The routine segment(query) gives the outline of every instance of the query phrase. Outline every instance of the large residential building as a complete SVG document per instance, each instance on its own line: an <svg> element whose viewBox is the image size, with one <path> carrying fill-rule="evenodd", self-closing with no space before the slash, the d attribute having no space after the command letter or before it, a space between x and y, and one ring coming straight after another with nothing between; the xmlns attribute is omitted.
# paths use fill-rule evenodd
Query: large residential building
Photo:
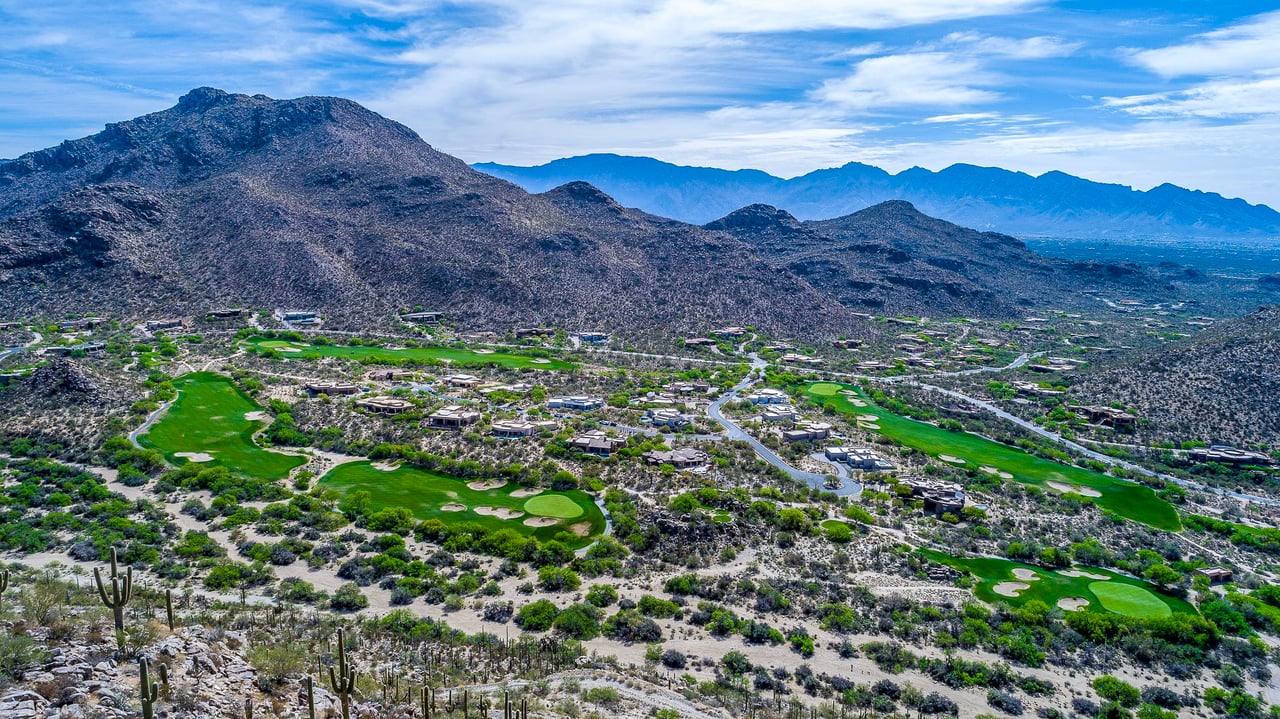
<svg viewBox="0 0 1280 719"><path fill-rule="evenodd" d="M482 379L473 375L467 374L455 374L444 377L442 381L449 386L463 388L470 388L475 387L483 383Z"/></svg>
<svg viewBox="0 0 1280 719"><path fill-rule="evenodd" d="M647 463L653 465L669 464L678 469L687 469L706 465L710 457L702 450L690 447L682 447L670 451L652 450L642 453L642 459Z"/></svg>
<svg viewBox="0 0 1280 719"><path fill-rule="evenodd" d="M1138 417L1122 410L1106 406L1085 406L1073 405L1068 407L1071 411L1084 416L1092 423L1109 426L1119 429L1132 429L1136 424Z"/></svg>
<svg viewBox="0 0 1280 719"><path fill-rule="evenodd" d="M550 421L539 421L533 422L525 420L495 420L492 424L492 435L501 438L523 438L532 436L544 429L553 430L557 429L557 423Z"/></svg>
<svg viewBox="0 0 1280 719"><path fill-rule="evenodd" d="M569 440L568 445L585 453L603 457L607 457L626 444L626 439L608 437L605 433L599 430L592 430L576 436Z"/></svg>
<svg viewBox="0 0 1280 719"><path fill-rule="evenodd" d="M546 327L529 327L527 328L516 328L513 334L518 338L555 336L555 329Z"/></svg>
<svg viewBox="0 0 1280 719"><path fill-rule="evenodd" d="M281 321L288 323L304 325L316 324L321 321L319 313L314 311L300 310L277 310L276 315Z"/></svg>
<svg viewBox="0 0 1280 719"><path fill-rule="evenodd" d="M168 319L151 320L144 323L144 327L147 331L152 332L180 328L184 327L184 320L180 318L166 318Z"/></svg>
<svg viewBox="0 0 1280 719"><path fill-rule="evenodd" d="M586 331L575 334L580 341L589 344L603 344L607 342L609 338L609 334L601 331Z"/></svg>
<svg viewBox="0 0 1280 719"><path fill-rule="evenodd" d="M404 399L392 397L379 396L363 398L355 401L355 405L376 414L383 414L392 415L401 413L416 407L413 403Z"/></svg>
<svg viewBox="0 0 1280 719"><path fill-rule="evenodd" d="M87 355L94 355L102 353L106 348L106 342L102 341L92 341L71 345L62 345L49 347L44 350L44 354L59 356L70 356L78 352Z"/></svg>
<svg viewBox="0 0 1280 719"><path fill-rule="evenodd" d="M1238 449L1227 445L1213 445L1208 448L1201 448L1193 449L1187 454L1193 461L1206 462L1217 462L1229 464L1248 464L1267 465L1272 463L1272 458L1266 454L1259 452Z"/></svg>
<svg viewBox="0 0 1280 719"><path fill-rule="evenodd" d="M793 422L796 417L796 412L794 408L790 406L772 406L764 411L761 416L762 421L770 423Z"/></svg>
<svg viewBox="0 0 1280 719"><path fill-rule="evenodd" d="M400 381L409 380L414 377L414 372L406 370L384 369L371 371L367 376L370 380L381 381Z"/></svg>
<svg viewBox="0 0 1280 719"><path fill-rule="evenodd" d="M235 319L249 315L249 310L236 308L224 308L211 310L206 313L206 319L211 320L222 320Z"/></svg>
<svg viewBox="0 0 1280 719"><path fill-rule="evenodd" d="M659 427L681 428L691 424L691 419L674 408L666 407L648 409L645 417L652 426Z"/></svg>
<svg viewBox="0 0 1280 719"><path fill-rule="evenodd" d="M401 314L400 319L405 322L409 322L417 324L437 324L443 319L443 313L436 311L421 311Z"/></svg>
<svg viewBox="0 0 1280 719"><path fill-rule="evenodd" d="M337 395L351 395L360 392L360 387L352 383L346 382L326 381L324 382L312 382L305 385L306 390L314 394Z"/></svg>
<svg viewBox="0 0 1280 719"><path fill-rule="evenodd" d="M965 497L962 486L956 483L918 477L908 477L901 480L903 484L911 488L913 496L922 499L924 503L924 510L928 513L939 515L948 512L959 513L965 505Z"/></svg>
<svg viewBox="0 0 1280 719"><path fill-rule="evenodd" d="M591 411L599 409L605 405L602 399L578 395L573 396L559 396L550 398L547 404L549 408L556 409L563 409L575 411Z"/></svg>
<svg viewBox="0 0 1280 719"><path fill-rule="evenodd" d="M877 452L868 448L860 448L839 446L825 448L825 455L828 460L844 463L851 468L872 471L886 471L894 469L894 465Z"/></svg>
<svg viewBox="0 0 1280 719"><path fill-rule="evenodd" d="M829 438L832 426L826 422L806 421L798 422L794 429L782 431L783 439L788 442L813 441Z"/></svg>
<svg viewBox="0 0 1280 719"><path fill-rule="evenodd" d="M770 388L762 388L746 396L745 399L752 404L786 404L790 402L789 396L782 390Z"/></svg>
<svg viewBox="0 0 1280 719"><path fill-rule="evenodd" d="M427 416L429 426L434 428L451 429L458 429L478 422L482 416L479 411L465 409L459 405L451 405L442 408Z"/></svg>

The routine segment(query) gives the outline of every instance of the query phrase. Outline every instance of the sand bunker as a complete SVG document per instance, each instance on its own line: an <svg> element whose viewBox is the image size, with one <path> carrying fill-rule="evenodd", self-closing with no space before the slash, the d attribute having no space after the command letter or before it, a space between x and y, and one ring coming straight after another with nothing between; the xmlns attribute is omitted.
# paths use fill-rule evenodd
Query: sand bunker
<svg viewBox="0 0 1280 719"><path fill-rule="evenodd" d="M1002 471L999 472L999 476L1004 479L1013 479L1013 474L1008 472Z"/></svg>
<svg viewBox="0 0 1280 719"><path fill-rule="evenodd" d="M543 358L536 358L531 360L532 363L537 364L550 364L551 360Z"/></svg>
<svg viewBox="0 0 1280 719"><path fill-rule="evenodd" d="M494 350L485 348L477 348L472 351L476 354L485 355L494 353Z"/></svg>
<svg viewBox="0 0 1280 719"><path fill-rule="evenodd" d="M962 458L947 454L939 454L938 459L944 462L952 464L965 464L966 460Z"/></svg>
<svg viewBox="0 0 1280 719"><path fill-rule="evenodd" d="M444 505L441 507L442 511L451 512L461 512L466 510L466 506L461 504L455 503L450 503Z"/></svg>
<svg viewBox="0 0 1280 719"><path fill-rule="evenodd" d="M213 461L214 457L208 453L198 452L177 452L174 456L184 458L191 462L200 463Z"/></svg>
<svg viewBox="0 0 1280 719"><path fill-rule="evenodd" d="M267 419L267 413L264 411L252 411L244 414L244 419L248 421L258 421Z"/></svg>
<svg viewBox="0 0 1280 719"><path fill-rule="evenodd" d="M1065 597L1058 600L1057 606L1064 611L1077 611L1090 604L1088 600L1082 597Z"/></svg>
<svg viewBox="0 0 1280 719"><path fill-rule="evenodd" d="M524 525L532 527L546 527L554 525L560 520L550 517L530 517L522 521Z"/></svg>
<svg viewBox="0 0 1280 719"><path fill-rule="evenodd" d="M1097 574L1074 569L1073 569L1059 571L1059 574L1066 576L1080 578L1087 578L1101 581L1111 579L1106 575Z"/></svg>
<svg viewBox="0 0 1280 719"><path fill-rule="evenodd" d="M487 491L500 488L507 484L507 480L497 479L470 482L467 486L474 491Z"/></svg>
<svg viewBox="0 0 1280 719"><path fill-rule="evenodd" d="M1087 497L1101 497L1102 493L1092 488L1070 485L1065 483L1053 481L1048 481L1046 484L1053 489L1061 493L1072 493Z"/></svg>
<svg viewBox="0 0 1280 719"><path fill-rule="evenodd" d="M878 416L870 414L859 414L856 419L861 422L868 422L873 423L878 422Z"/></svg>
<svg viewBox="0 0 1280 719"><path fill-rule="evenodd" d="M865 430L877 431L881 429L880 425L876 423L870 422L858 422L858 428Z"/></svg>
<svg viewBox="0 0 1280 719"><path fill-rule="evenodd" d="M993 475L998 475L999 473L998 468L991 466L980 466L980 471Z"/></svg>
<svg viewBox="0 0 1280 719"><path fill-rule="evenodd" d="M856 407L866 407L868 406L866 402L860 399L855 398L851 398L849 401L850 404Z"/></svg>
<svg viewBox="0 0 1280 719"><path fill-rule="evenodd" d="M399 467L399 463L390 461L378 461L371 464L372 467L381 471L393 471Z"/></svg>
<svg viewBox="0 0 1280 719"><path fill-rule="evenodd" d="M523 516L524 512L503 507L481 506L474 508L475 513L485 516L494 516L505 520L514 519Z"/></svg>
<svg viewBox="0 0 1280 719"><path fill-rule="evenodd" d="M523 488L512 491L510 495L513 498L525 498L535 496L542 493L545 490L538 488Z"/></svg>
<svg viewBox="0 0 1280 719"><path fill-rule="evenodd" d="M303 351L297 348L291 347L283 347L277 351L288 353L299 353Z"/></svg>
<svg viewBox="0 0 1280 719"><path fill-rule="evenodd" d="M1003 582L994 586L993 590L996 594L1007 597L1018 597L1020 592L1030 588L1028 584L1021 582Z"/></svg>
<svg viewBox="0 0 1280 719"><path fill-rule="evenodd" d="M1037 581L1041 578L1037 573L1032 570L1024 568L1016 568L1011 571L1017 579L1025 581Z"/></svg>
<svg viewBox="0 0 1280 719"><path fill-rule="evenodd" d="M569 528L572 533L580 537L586 537L590 532L591 525L590 522L582 522L571 525Z"/></svg>

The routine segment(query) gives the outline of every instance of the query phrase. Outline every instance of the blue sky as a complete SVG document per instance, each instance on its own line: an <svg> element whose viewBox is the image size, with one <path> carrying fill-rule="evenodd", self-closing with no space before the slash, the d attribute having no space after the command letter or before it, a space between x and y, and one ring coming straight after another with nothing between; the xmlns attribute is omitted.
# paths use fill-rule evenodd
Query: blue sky
<svg viewBox="0 0 1280 719"><path fill-rule="evenodd" d="M1280 9L1259 2L1026 0L498 0L485 1L352 0L328 3L204 0L81 2L0 0L0 157L10 157L98 131L104 124L165 108L196 85L280 97L316 94L348 96L417 130L431 145L467 160L530 164L593 151L645 155L683 164L760 168L785 177L858 160L896 171L915 165L936 169L961 161L1040 173L1053 169L1145 189L1165 181L1280 206Z"/></svg>

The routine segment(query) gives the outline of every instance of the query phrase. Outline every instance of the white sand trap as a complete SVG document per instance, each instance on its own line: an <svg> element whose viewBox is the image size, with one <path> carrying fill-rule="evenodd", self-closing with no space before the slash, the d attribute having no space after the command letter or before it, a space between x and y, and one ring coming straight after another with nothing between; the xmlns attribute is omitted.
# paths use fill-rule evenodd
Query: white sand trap
<svg viewBox="0 0 1280 719"><path fill-rule="evenodd" d="M866 422L873 423L878 422L878 416L870 414L861 414L857 416L857 420L861 422Z"/></svg>
<svg viewBox="0 0 1280 719"><path fill-rule="evenodd" d="M523 516L524 512L502 507L481 506L474 508L475 513L485 516L494 516L505 520L514 519Z"/></svg>
<svg viewBox="0 0 1280 719"><path fill-rule="evenodd" d="M993 475L998 475L999 473L998 468L991 466L980 466L980 471Z"/></svg>
<svg viewBox="0 0 1280 719"><path fill-rule="evenodd" d="M1004 479L1013 479L1013 474L1008 472L1002 471L999 472L999 476Z"/></svg>
<svg viewBox="0 0 1280 719"><path fill-rule="evenodd" d="M535 496L544 492L544 490L540 488L521 488L511 492L510 496L514 498L525 498Z"/></svg>
<svg viewBox="0 0 1280 719"><path fill-rule="evenodd" d="M1087 497L1101 497L1102 493L1091 488L1071 485L1065 483L1053 481L1048 481L1046 484L1053 489L1061 493L1073 493Z"/></svg>
<svg viewBox="0 0 1280 719"><path fill-rule="evenodd" d="M277 351L288 353L299 353L303 351L297 348L291 347L282 347Z"/></svg>
<svg viewBox="0 0 1280 719"><path fill-rule="evenodd" d="M939 454L938 459L944 462L952 464L964 464L968 461L962 458L947 454Z"/></svg>
<svg viewBox="0 0 1280 719"><path fill-rule="evenodd" d="M474 491L487 491L500 488L507 484L507 480L497 479L491 480L469 482L467 486Z"/></svg>
<svg viewBox="0 0 1280 719"><path fill-rule="evenodd" d="M1018 597L1020 592L1030 588L1028 584L1021 582L1014 582L1003 582L994 586L993 590L996 594L1007 597Z"/></svg>
<svg viewBox="0 0 1280 719"><path fill-rule="evenodd" d="M1032 570L1024 568L1016 568L1011 571L1017 579L1025 581L1037 581L1041 578L1037 573Z"/></svg>
<svg viewBox="0 0 1280 719"><path fill-rule="evenodd" d="M451 512L461 512L466 510L466 506L461 504L455 503L450 503L444 505L441 507L442 511Z"/></svg>
<svg viewBox="0 0 1280 719"><path fill-rule="evenodd" d="M1067 570L1059 571L1059 573L1065 576L1080 578L1087 578L1101 581L1111 579L1106 575L1097 574L1075 569Z"/></svg>
<svg viewBox="0 0 1280 719"><path fill-rule="evenodd" d="M531 517L522 521L524 525L532 527L545 527L555 525L559 520L552 517Z"/></svg>
<svg viewBox="0 0 1280 719"><path fill-rule="evenodd" d="M174 456L184 458L191 462L200 463L213 461L214 457L208 453L198 452L177 452Z"/></svg>
<svg viewBox="0 0 1280 719"><path fill-rule="evenodd" d="M551 360L543 358L536 358L531 360L532 363L537 364L550 364Z"/></svg>
<svg viewBox="0 0 1280 719"><path fill-rule="evenodd" d="M571 532L577 536L582 537L588 536L591 527L590 522L582 522L571 525L569 528Z"/></svg>
<svg viewBox="0 0 1280 719"><path fill-rule="evenodd" d="M858 427L864 430L877 431L881 429L880 425L876 423L870 422L858 422Z"/></svg>
<svg viewBox="0 0 1280 719"><path fill-rule="evenodd" d="M398 462L388 461L378 461L371 464L372 468L382 471L392 471L396 469L400 466Z"/></svg>
<svg viewBox="0 0 1280 719"><path fill-rule="evenodd" d="M846 389L844 390L840 390L839 394L848 396L852 396L856 395L856 391Z"/></svg>
<svg viewBox="0 0 1280 719"><path fill-rule="evenodd" d="M472 349L473 353L482 355L493 354L495 350L484 348L478 348L473 350Z"/></svg>
<svg viewBox="0 0 1280 719"><path fill-rule="evenodd" d="M1065 597L1058 600L1057 606L1064 611L1077 611L1090 604L1088 600L1082 597Z"/></svg>
<svg viewBox="0 0 1280 719"><path fill-rule="evenodd" d="M244 414L244 419L248 421L258 421L267 419L267 413L264 411L252 411Z"/></svg>

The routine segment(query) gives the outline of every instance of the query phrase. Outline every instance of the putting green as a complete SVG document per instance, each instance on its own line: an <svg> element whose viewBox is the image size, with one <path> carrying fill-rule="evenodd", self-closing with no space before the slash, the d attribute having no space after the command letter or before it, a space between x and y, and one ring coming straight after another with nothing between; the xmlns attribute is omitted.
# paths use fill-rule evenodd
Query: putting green
<svg viewBox="0 0 1280 719"><path fill-rule="evenodd" d="M524 503L524 510L534 515L552 517L563 519L570 519L581 515L585 512L580 505L563 495L543 494L531 498Z"/></svg>
<svg viewBox="0 0 1280 719"><path fill-rule="evenodd" d="M322 345L294 342L255 336L244 341L249 345L264 350L274 350L292 358L308 359L322 357L344 358L391 364L398 364L408 361L437 361L446 360L456 366L496 365L511 368L530 368L552 370L571 369L575 364L563 360L543 358L503 352L478 352L467 349L437 346L396 349L370 346Z"/></svg>
<svg viewBox="0 0 1280 719"><path fill-rule="evenodd" d="M171 464L180 465L188 461L188 455L203 459L202 454L214 458L201 466L222 466L233 471L267 479L286 478L292 469L305 463L306 458L267 451L253 442L252 435L266 424L264 420L245 420L245 414L264 410L238 388L229 377L208 372L187 374L173 381L179 396L163 415L137 440L142 446L160 451Z"/></svg>
<svg viewBox="0 0 1280 719"><path fill-rule="evenodd" d="M810 386L808 391L819 396L834 396L842 389L841 385L830 383L817 383Z"/></svg>
<svg viewBox="0 0 1280 719"><path fill-rule="evenodd" d="M1170 616L1172 612L1169 606L1153 593L1141 587L1132 585L1107 582L1094 582L1089 585L1089 589L1099 600L1104 608L1115 613L1138 618L1160 618Z"/></svg>
<svg viewBox="0 0 1280 719"><path fill-rule="evenodd" d="M1118 479L1102 473L1034 456L1019 448L1001 444L972 433L948 431L934 425L900 416L875 404L855 386L845 385L857 393L852 397L844 394L828 395L813 391L813 385L805 393L820 405L834 407L836 411L849 415L874 415L877 421L873 423L860 422L860 427L895 439L905 445L946 461L950 457L966 459L965 467L989 467L1011 474L1017 482L1048 488L1051 481L1092 489L1101 497L1078 497L1124 517L1164 530L1177 531L1182 527L1177 511L1147 486ZM866 406L859 407L852 403L856 399L864 400ZM835 384L819 383L823 391Z"/></svg>
<svg viewBox="0 0 1280 719"><path fill-rule="evenodd" d="M404 465L388 471L374 467L372 462L358 462L339 465L318 480L324 486L346 494L361 491L369 492L369 508L374 511L390 507L405 507L419 520L437 519L448 525L474 525L490 532L507 529L542 540L552 539L566 532L577 534L570 544L575 547L587 544L604 531L606 524L602 513L589 495L579 490L560 492L548 490L526 501L524 495L512 496L523 488L515 483L478 491L468 486L468 480ZM486 507L524 512L537 516L547 516L557 520L546 526L525 525L523 515L507 520L488 512L476 512ZM544 505L560 513L539 512L526 506L534 499L552 500Z"/></svg>
<svg viewBox="0 0 1280 719"><path fill-rule="evenodd" d="M977 580L973 590L978 598L991 603L1003 603L1020 606L1034 599L1054 608L1062 599L1083 598L1089 602L1079 611L1110 612L1137 617L1161 617L1176 613L1196 614L1195 608L1184 600L1161 593L1150 583L1098 567L1081 567L1057 570L995 557L959 557L935 550L921 549L918 553L926 558L973 575ZM1029 585L1014 596L1000 595L994 587L1007 582L1018 582ZM1037 580L1027 581L1028 572L1033 572Z"/></svg>

